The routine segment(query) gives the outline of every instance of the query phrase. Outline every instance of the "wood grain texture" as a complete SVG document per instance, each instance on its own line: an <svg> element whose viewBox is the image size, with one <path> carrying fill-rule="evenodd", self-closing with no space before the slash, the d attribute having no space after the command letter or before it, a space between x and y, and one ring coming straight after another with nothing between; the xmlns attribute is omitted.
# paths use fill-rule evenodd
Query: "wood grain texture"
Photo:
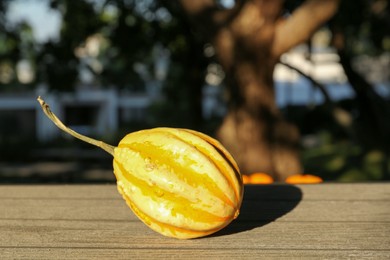
<svg viewBox="0 0 390 260"><path fill-rule="evenodd" d="M190 240L180 240L164 237L149 229L135 217L120 196L113 185L96 185L0 186L0 259L168 259L192 259L203 257L210 259L228 258L233 259L302 259L390 259L390 183L376 183L374 184L328 184L295 186L287 185L246 186L244 200L240 217L226 228L212 236Z"/></svg>

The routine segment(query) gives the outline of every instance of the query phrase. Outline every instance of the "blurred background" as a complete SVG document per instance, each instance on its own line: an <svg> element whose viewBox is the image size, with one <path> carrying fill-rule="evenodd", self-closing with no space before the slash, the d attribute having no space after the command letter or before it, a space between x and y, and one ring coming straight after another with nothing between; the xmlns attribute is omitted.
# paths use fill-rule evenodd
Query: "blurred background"
<svg viewBox="0 0 390 260"><path fill-rule="evenodd" d="M111 157L103 151L63 134L43 114L35 98L40 94L67 126L81 133L115 145L128 133L136 130L160 126L181 127L198 130L221 139L234 152L246 175L256 171L268 173L282 180L277 165L252 165L259 158L276 158L286 150L276 148L283 144L299 158L293 168L318 176L328 181L377 181L390 179L390 5L388 0L370 0L342 1L337 7L336 14L321 18L313 14L303 19L292 19L307 11L326 10L316 1L271 1L267 4L257 1L212 0L208 1L191 1L123 0L1 0L0 5L0 183L114 183ZM229 141L226 129L231 114L248 111L251 133L258 128L261 135L238 135ZM276 32L281 20L293 25L291 31L284 31L279 38L291 44L286 47L264 31ZM285 125L279 122L288 122L288 129L297 129L292 145L281 142L278 134ZM248 95L245 83L251 80L259 84L258 89L268 90L252 102L251 95L257 98L257 92ZM256 139L253 144L260 148L240 147L240 138ZM303 38L298 33L311 25ZM260 33L252 34L256 25ZM232 117L238 125L239 118Z"/></svg>

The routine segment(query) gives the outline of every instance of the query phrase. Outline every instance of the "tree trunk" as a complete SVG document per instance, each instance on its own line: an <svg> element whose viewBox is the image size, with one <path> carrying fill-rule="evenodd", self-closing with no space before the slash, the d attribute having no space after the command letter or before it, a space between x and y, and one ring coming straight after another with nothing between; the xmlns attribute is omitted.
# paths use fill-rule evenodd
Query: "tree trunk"
<svg viewBox="0 0 390 260"><path fill-rule="evenodd" d="M259 51L256 47L251 54L245 52L251 52L250 48L236 50L234 66L227 66L222 55L227 53L219 44L217 39L215 46L218 53L222 53L220 58L229 78L227 82L229 86L230 98L229 111L217 133L217 137L233 155L240 166L242 173L247 174L258 172L264 172L271 175L277 180L283 180L290 175L302 172L299 156L299 134L297 128L284 120L276 105L272 74L277 61L275 57L265 57L272 45L263 44L263 51Z"/></svg>
<svg viewBox="0 0 390 260"><path fill-rule="evenodd" d="M221 141L233 155L240 165L241 171L245 174L257 172L264 172L270 174L277 180L284 180L287 176L302 172L298 152L299 135L297 129L292 125L284 121L281 117L269 114L269 111L258 109L259 114L252 114L244 108L240 107L230 110L218 132L217 136Z"/></svg>

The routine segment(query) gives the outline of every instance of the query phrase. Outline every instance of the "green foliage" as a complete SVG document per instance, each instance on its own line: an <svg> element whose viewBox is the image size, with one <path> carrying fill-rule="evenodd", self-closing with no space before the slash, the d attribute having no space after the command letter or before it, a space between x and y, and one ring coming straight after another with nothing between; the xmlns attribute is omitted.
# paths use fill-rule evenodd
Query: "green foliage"
<svg viewBox="0 0 390 260"><path fill-rule="evenodd" d="M93 83L103 87L112 86L133 91L145 91L145 82L153 77L154 63L153 51L156 45L161 41L166 48L176 48L169 38L165 36L167 30L170 36L177 27L170 25L172 18L169 12L156 1L132 1L114 0L97 3L93 1L83 0L52 0L47 2L53 11L59 13L62 18L61 28L59 38L45 42L33 42L31 28L24 22L11 29L5 16L8 5L2 1L0 8L0 47L0 66L3 70L11 66L12 74L12 79L15 84L20 84L15 75L16 65L19 60L28 58L35 68L36 78L32 84L46 82L51 90L64 91L72 91L81 79L80 71L85 70L93 76ZM86 48L91 42L98 45L97 53L86 53ZM6 84L13 83L8 80Z"/></svg>
<svg viewBox="0 0 390 260"><path fill-rule="evenodd" d="M18 84L18 79L16 73L16 67L19 61L24 60L34 63L34 41L32 35L32 30L29 24L23 21L13 26L9 26L6 21L6 10L9 2L2 1L0 5L0 90L6 91Z"/></svg>
<svg viewBox="0 0 390 260"><path fill-rule="evenodd" d="M37 63L39 64L38 73L38 80L48 83L50 89L65 91L72 91L78 82L80 60L75 54L75 48L84 43L87 37L98 31L103 24L99 19L92 3L88 1L53 0L50 3L51 8L61 13L63 19L62 22L60 34L58 41L50 41L43 44L37 58Z"/></svg>
<svg viewBox="0 0 390 260"><path fill-rule="evenodd" d="M382 53L384 51L390 51L390 47L389 43L390 37L389 23L390 15L390 3L386 0L377 0L373 1L365 0L359 0L357 1L341 1L339 11L335 18L332 21L331 25L336 27L336 30L340 30L345 35L346 43L345 41L346 47L350 55L368 54L375 55Z"/></svg>
<svg viewBox="0 0 390 260"><path fill-rule="evenodd" d="M390 170L390 160L386 156L383 151L377 150L366 150L361 146L348 140L338 140L334 138L330 132L319 132L316 137L318 139L319 145L312 147L308 147L303 150L303 160L305 172L317 175L326 180L346 182L357 181L377 181L385 179L384 173Z"/></svg>

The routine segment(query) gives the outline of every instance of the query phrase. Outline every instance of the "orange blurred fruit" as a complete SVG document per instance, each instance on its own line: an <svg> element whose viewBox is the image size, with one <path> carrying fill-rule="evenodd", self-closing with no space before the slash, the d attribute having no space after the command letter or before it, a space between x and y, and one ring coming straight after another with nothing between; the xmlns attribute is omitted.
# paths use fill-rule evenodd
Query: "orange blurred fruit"
<svg viewBox="0 0 390 260"><path fill-rule="evenodd" d="M243 179L244 184L269 184L274 182L273 178L269 175L265 173L262 173L258 172L260 173L255 173L248 175L242 175L245 176Z"/></svg>
<svg viewBox="0 0 390 260"><path fill-rule="evenodd" d="M323 182L322 178L319 177L314 175L308 174L295 174L297 175L293 175L286 178L285 182L291 184L314 184Z"/></svg>

